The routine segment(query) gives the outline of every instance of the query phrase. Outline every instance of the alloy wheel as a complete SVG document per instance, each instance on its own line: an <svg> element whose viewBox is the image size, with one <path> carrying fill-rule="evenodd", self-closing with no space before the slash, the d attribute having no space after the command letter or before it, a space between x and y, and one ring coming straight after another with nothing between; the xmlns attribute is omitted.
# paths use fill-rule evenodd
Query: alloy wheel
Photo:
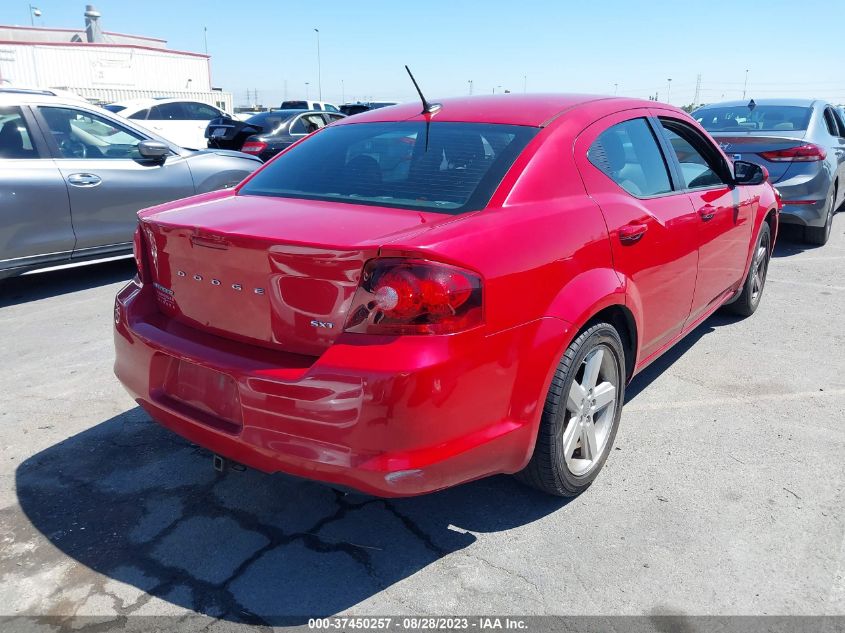
<svg viewBox="0 0 845 633"><path fill-rule="evenodd" d="M751 272L752 276L751 295L751 300L755 305L759 300L765 284L769 260L770 238L767 233L758 245L755 254Z"/></svg>
<svg viewBox="0 0 845 633"><path fill-rule="evenodd" d="M617 405L618 393L619 367L615 356L606 345L598 345L585 356L581 366L572 381L567 398L566 408L569 418L563 433L563 447L566 466L573 475L582 476L588 473L598 462L607 444L612 428Z"/></svg>

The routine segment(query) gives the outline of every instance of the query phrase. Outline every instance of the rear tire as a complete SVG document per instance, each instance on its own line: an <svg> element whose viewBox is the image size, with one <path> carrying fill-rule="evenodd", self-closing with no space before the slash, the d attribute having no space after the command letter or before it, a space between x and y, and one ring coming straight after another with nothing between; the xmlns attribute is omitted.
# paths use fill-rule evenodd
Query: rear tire
<svg viewBox="0 0 845 633"><path fill-rule="evenodd" d="M759 305L765 285L768 267L771 256L771 234L768 223L764 221L757 241L749 270L740 295L736 300L725 306L726 310L743 317L751 316L756 310Z"/></svg>
<svg viewBox="0 0 845 633"><path fill-rule="evenodd" d="M804 230L804 238L807 243L819 246L825 245L829 240L832 228L833 217L835 210L836 189L834 188L830 195L828 200L826 217L824 226L818 227L806 226Z"/></svg>
<svg viewBox="0 0 845 633"><path fill-rule="evenodd" d="M580 494L594 481L605 462L612 447L621 416L625 385L625 359L623 345L615 328L607 323L597 323L584 331L569 345L561 360L551 383L543 411L533 455L525 469L516 475L519 480L537 489L556 496L571 497Z"/></svg>

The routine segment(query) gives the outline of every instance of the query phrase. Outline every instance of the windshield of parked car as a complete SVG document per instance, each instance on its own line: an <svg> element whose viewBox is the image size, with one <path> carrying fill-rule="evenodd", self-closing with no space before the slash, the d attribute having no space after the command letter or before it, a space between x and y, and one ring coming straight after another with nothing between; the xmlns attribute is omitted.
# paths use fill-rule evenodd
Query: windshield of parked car
<svg viewBox="0 0 845 633"><path fill-rule="evenodd" d="M770 105L758 105L751 109L746 105L728 107L722 106L706 107L696 110L692 115L707 131L714 132L727 131L731 132L744 131L748 132L763 131L783 131L806 130L812 113L812 108L800 106Z"/></svg>
<svg viewBox="0 0 845 633"><path fill-rule="evenodd" d="M276 158L243 186L241 194L311 199L394 207L456 214L484 208L507 170L538 129L530 127L492 124L437 122L431 123L403 121L346 125L328 127Z"/></svg>
<svg viewBox="0 0 845 633"><path fill-rule="evenodd" d="M117 113L122 111L126 109L126 106L119 105L113 104L110 104L102 106L103 108L114 113Z"/></svg>

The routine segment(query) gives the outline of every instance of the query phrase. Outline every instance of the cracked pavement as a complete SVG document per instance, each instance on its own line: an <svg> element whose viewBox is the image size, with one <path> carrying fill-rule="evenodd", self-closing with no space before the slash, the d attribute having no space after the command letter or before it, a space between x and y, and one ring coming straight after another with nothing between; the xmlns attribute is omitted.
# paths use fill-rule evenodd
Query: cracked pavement
<svg viewBox="0 0 845 633"><path fill-rule="evenodd" d="M72 616L95 616L108 627L127 627L133 614L188 618L196 614L231 623L280 624L333 614L790 614L794 615L845 614L845 315L845 214L839 214L829 246L809 250L794 241L781 240L760 311L745 322L716 315L632 383L615 448L604 471L589 491L573 501L545 497L506 477L495 477L424 497L389 501L340 492L316 483L246 470L213 471L210 454L155 425L126 395L112 374L112 297L132 272L131 260L13 279L0 286L0 333L6 361L0 383L0 615L51 616L56 627Z"/></svg>

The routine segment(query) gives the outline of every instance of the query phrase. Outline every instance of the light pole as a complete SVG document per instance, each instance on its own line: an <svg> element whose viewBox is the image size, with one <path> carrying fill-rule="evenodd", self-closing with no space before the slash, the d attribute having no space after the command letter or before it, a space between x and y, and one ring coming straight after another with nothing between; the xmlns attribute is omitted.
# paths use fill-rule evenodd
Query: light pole
<svg viewBox="0 0 845 633"><path fill-rule="evenodd" d="M208 48L207 31L207 27L204 27L204 45L205 55L208 56Z"/></svg>
<svg viewBox="0 0 845 633"><path fill-rule="evenodd" d="M748 80L748 75L749 71L747 68L745 71L745 77L743 91L743 96L742 94L743 101L746 97L747 88Z"/></svg>
<svg viewBox="0 0 845 633"><path fill-rule="evenodd" d="M503 87L500 85L494 87L493 92L494 96L496 93L496 89L501 88Z"/></svg>
<svg viewBox="0 0 845 633"><path fill-rule="evenodd" d="M523 93L525 94L527 91L527 75L524 75L523 78Z"/></svg>
<svg viewBox="0 0 845 633"><path fill-rule="evenodd" d="M342 80L341 78L342 97L342 103L346 103L345 98L345 86L343 78Z"/></svg>
<svg viewBox="0 0 845 633"><path fill-rule="evenodd" d="M306 81L305 84L305 92L306 100L308 100L309 96L309 88L310 82Z"/></svg>
<svg viewBox="0 0 845 633"><path fill-rule="evenodd" d="M469 90L468 94L471 96L473 93L473 80L468 80L468 84Z"/></svg>
<svg viewBox="0 0 845 633"><path fill-rule="evenodd" d="M31 26L34 26L34 17L41 17L41 12L39 8L29 4L30 18L31 22Z"/></svg>
<svg viewBox="0 0 845 633"><path fill-rule="evenodd" d="M618 91L618 83L614 83L614 96L616 96Z"/></svg>
<svg viewBox="0 0 845 633"><path fill-rule="evenodd" d="M672 80L673 79L669 78L667 80L667 94L666 103L670 103L671 82Z"/></svg>
<svg viewBox="0 0 845 633"><path fill-rule="evenodd" d="M321 68L320 45L320 32L318 28L314 28L315 33L316 31L317 47L318 75L318 96L320 101L322 101L321 80Z"/></svg>

